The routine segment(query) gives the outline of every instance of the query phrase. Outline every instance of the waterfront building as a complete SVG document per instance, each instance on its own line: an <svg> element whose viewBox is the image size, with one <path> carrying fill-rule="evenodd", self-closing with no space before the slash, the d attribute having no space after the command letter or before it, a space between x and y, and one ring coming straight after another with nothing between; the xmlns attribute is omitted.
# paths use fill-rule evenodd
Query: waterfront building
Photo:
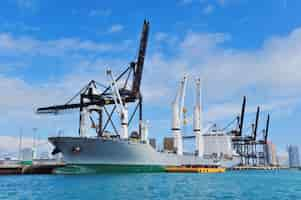
<svg viewBox="0 0 301 200"><path fill-rule="evenodd" d="M277 154L277 161L279 166L282 167L288 167L289 165L289 159L288 154L285 150L285 152L281 152Z"/></svg>
<svg viewBox="0 0 301 200"><path fill-rule="evenodd" d="M298 167L300 167L300 162L299 151L298 146L293 145L289 145L288 147L289 163L289 167L293 168Z"/></svg>
<svg viewBox="0 0 301 200"><path fill-rule="evenodd" d="M278 165L277 158L277 156L276 145L269 141L268 141L266 145L267 164L270 165L274 166Z"/></svg>

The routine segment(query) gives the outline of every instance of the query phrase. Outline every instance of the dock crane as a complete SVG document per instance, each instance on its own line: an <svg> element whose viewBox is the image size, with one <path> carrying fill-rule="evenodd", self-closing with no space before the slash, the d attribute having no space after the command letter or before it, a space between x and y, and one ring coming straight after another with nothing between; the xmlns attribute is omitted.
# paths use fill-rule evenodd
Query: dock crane
<svg viewBox="0 0 301 200"><path fill-rule="evenodd" d="M263 151L264 152L260 153L259 158L260 159L262 164L264 163L264 164L268 163L268 159L266 154L268 142L267 143L269 130L270 122L270 114L268 114L266 122L266 125L265 129L262 130L262 139L261 139L257 141L256 142L257 145L260 145Z"/></svg>
<svg viewBox="0 0 301 200"><path fill-rule="evenodd" d="M235 140L239 140L242 136L244 121L245 110L246 104L246 96L244 96L243 99L243 101L240 115L236 117L237 125L235 129L231 130L232 131L230 133L233 137L234 142ZM230 125L232 123L231 121Z"/></svg>
<svg viewBox="0 0 301 200"><path fill-rule="evenodd" d="M149 33L149 22L144 19L138 52L137 60L130 62L129 66L114 79L115 85L123 85L123 87L117 89L120 96L116 99L117 90L112 88L112 82L109 84L101 84L94 80L92 80L85 86L74 96L64 104L60 105L56 105L38 108L36 111L37 114L59 114L67 110L79 109L80 113L79 132L79 136L84 136L87 116L94 112L98 113L97 136L102 137L104 133L109 132L107 129L109 124L112 126L116 135L120 136L112 119L112 117L116 110L118 105L116 104L123 104L124 108L128 104L135 104L135 107L128 120L125 116L123 119L123 123L127 123L129 125L135 117L137 110L139 110L139 135L141 135L142 125L142 95L140 89L147 46ZM132 77L131 87L129 87L129 81ZM96 89L102 89L102 92L97 92ZM74 101L79 98L79 103ZM122 110L123 114L127 111ZM126 135L124 131L123 137Z"/></svg>
<svg viewBox="0 0 301 200"><path fill-rule="evenodd" d="M257 154L256 156L257 148L257 140L256 142L257 137L257 133L259 118L260 111L260 107L258 105L257 107L256 115L255 122L256 123L252 123L252 131L251 136L247 136L246 139L246 143L247 153L246 158L247 156L247 163L249 166L250 162L250 160L251 158L254 166L257 160Z"/></svg>
<svg viewBox="0 0 301 200"><path fill-rule="evenodd" d="M260 109L259 105L257 108L255 123L253 132L252 136L252 140L255 141L256 141L257 133L259 119Z"/></svg>
<svg viewBox="0 0 301 200"><path fill-rule="evenodd" d="M244 152L243 151L244 143L245 143L244 139L242 135L243 131L244 117L245 113L246 101L246 96L244 96L241 110L241 114L236 119L238 124L236 129L231 131L230 133L232 136L233 147L239 155L243 158L243 156ZM242 158L242 163L243 161L243 159Z"/></svg>
<svg viewBox="0 0 301 200"><path fill-rule="evenodd" d="M264 135L264 143L266 150L268 147L268 143L267 142L269 130L269 125L270 127L269 123L270 125L270 115L268 114L266 123L266 127L264 131L263 129ZM268 156L266 156L265 161L266 159L266 163L270 162L268 160Z"/></svg>
<svg viewBox="0 0 301 200"><path fill-rule="evenodd" d="M239 132L237 136L242 136L243 127L244 119L245 112L246 102L246 96L244 96L243 99L243 101L241 113L239 127Z"/></svg>
<svg viewBox="0 0 301 200"><path fill-rule="evenodd" d="M243 129L243 123L245 111L246 101L246 97L244 96L242 105L241 114L237 121L238 121L238 129L233 130L229 133L232 134L232 138L233 146L236 151L241 157L241 164L246 165L252 164L249 162L252 161L254 166L255 165L264 163L266 163L267 157L266 153L268 133L269 127L270 115L268 114L266 125L265 129L262 131L263 135L263 139L257 140L258 136L257 137L259 118L260 112L260 108L258 105L256 112L255 124L254 122L252 125L252 130L251 135L247 136L244 136L242 131Z"/></svg>
<svg viewBox="0 0 301 200"><path fill-rule="evenodd" d="M257 143L263 144L267 144L268 135L269 131L270 121L270 114L268 114L266 122L266 126L265 127L262 131L262 139L257 141L259 142Z"/></svg>
<svg viewBox="0 0 301 200"><path fill-rule="evenodd" d="M265 135L264 136L264 143L267 144L267 140L269 131L270 121L270 114L268 114L266 123L266 127L264 131Z"/></svg>

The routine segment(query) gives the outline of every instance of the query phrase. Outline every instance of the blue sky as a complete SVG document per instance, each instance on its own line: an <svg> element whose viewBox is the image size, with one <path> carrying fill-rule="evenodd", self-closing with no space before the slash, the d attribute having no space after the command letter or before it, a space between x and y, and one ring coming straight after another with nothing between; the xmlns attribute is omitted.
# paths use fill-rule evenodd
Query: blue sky
<svg viewBox="0 0 301 200"><path fill-rule="evenodd" d="M262 1L240 0L208 0L124 1L65 1L17 0L3 0L0 10L0 88L2 92L0 103L0 124L2 136L16 137L22 127L25 137L32 137L32 127L37 127L40 135L44 139L61 129L68 135L77 135L77 112L54 117L50 116L37 116L32 112L39 106L59 103L63 103L91 79L106 81L104 74L107 67L112 67L115 73L119 72L136 56L140 31L143 20L148 19L151 24L150 39L143 80L143 91L145 99L145 118L150 120L150 135L159 138L170 135L170 104L175 95L177 84L183 73L202 77L203 89L204 127L210 121L215 121L222 127L239 113L243 94L248 97L246 127L250 126L257 105L262 105L263 112L261 116L260 130L264 127L264 123L267 113L271 113L271 140L276 143L280 150L284 150L287 144L299 144L300 139L299 128L301 101L300 87L301 83L301 56L301 19L300 14L301 2L296 0L268 0ZM193 95L193 81L190 82L187 98L188 115L192 115ZM7 148L4 139L0 143L3 149Z"/></svg>

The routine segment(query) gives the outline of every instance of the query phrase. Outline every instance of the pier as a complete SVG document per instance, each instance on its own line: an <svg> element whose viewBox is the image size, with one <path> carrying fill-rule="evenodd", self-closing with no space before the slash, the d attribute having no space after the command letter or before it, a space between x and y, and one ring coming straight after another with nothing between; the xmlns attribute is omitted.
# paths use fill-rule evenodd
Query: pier
<svg viewBox="0 0 301 200"><path fill-rule="evenodd" d="M226 172L226 168L225 168L218 166L170 166L165 168L165 172L172 173L222 173Z"/></svg>
<svg viewBox="0 0 301 200"><path fill-rule="evenodd" d="M229 170L234 171L250 170L277 170L290 169L287 167L271 166L236 166L238 167L229 168Z"/></svg>
<svg viewBox="0 0 301 200"><path fill-rule="evenodd" d="M53 174L56 168L63 167L65 166L65 163L59 162L53 163L55 162L32 162L34 163L28 165L26 164L22 164L21 162L19 163L6 163L0 164L0 175L8 175L19 174L17 175L24 174Z"/></svg>

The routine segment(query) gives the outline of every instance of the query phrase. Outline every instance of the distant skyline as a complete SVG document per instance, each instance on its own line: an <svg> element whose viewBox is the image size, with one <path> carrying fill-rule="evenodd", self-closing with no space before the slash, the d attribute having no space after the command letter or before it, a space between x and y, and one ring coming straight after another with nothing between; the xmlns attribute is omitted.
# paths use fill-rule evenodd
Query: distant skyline
<svg viewBox="0 0 301 200"><path fill-rule="evenodd" d="M264 129L267 113L271 113L270 140L277 145L277 151L284 152L288 144L300 145L301 137L299 133L301 116L301 20L300 16L301 0L271 0L261 1L239 0L175 0L143 2L139 1L105 1L93 0L87 1L75 0L71 1L45 0L2 0L0 10L0 88L1 92L0 107L0 151L8 151L16 147L21 128L29 146L33 132L36 127L42 141L62 130L67 135L78 135L78 112L55 116L36 116L33 111L40 106L64 103L91 79L106 83L105 71L109 66L117 74L136 57L141 28L144 18L150 21L150 38L143 77L142 85L145 102L145 119L150 121L150 137L156 137L159 141L165 136L171 135L170 126L171 111L170 104L175 95L179 81L185 72L193 77L199 76L202 80L203 94L204 126L213 121L223 127L239 114L243 95L247 95L247 113L245 130L249 130L250 125L255 117L256 106L260 104L262 111L260 118L259 130ZM194 90L193 81L189 81L187 100L188 117L192 116L192 110ZM190 126L187 131L192 133Z"/></svg>

